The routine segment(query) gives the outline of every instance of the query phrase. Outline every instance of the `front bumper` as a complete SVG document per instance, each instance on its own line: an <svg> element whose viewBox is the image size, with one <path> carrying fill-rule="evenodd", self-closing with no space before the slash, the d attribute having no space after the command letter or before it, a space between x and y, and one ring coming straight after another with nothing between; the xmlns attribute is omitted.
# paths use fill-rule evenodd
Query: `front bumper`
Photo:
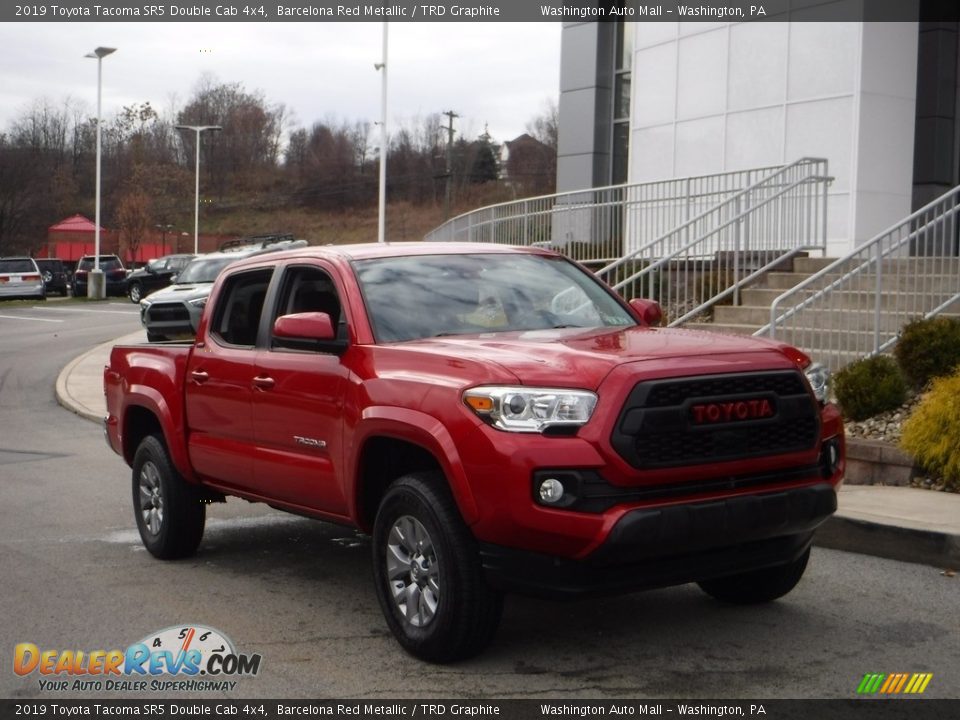
<svg viewBox="0 0 960 720"><path fill-rule="evenodd" d="M150 333L166 337L195 336L202 309L185 302L155 301L145 306L141 305L141 322Z"/></svg>
<svg viewBox="0 0 960 720"><path fill-rule="evenodd" d="M639 508L625 513L611 530L603 544L581 561L481 543L482 564L490 583L512 592L552 597L621 592L662 587L725 576L792 562L810 547L814 530L836 510L836 491L830 483L823 483L784 491L650 508Z"/></svg>

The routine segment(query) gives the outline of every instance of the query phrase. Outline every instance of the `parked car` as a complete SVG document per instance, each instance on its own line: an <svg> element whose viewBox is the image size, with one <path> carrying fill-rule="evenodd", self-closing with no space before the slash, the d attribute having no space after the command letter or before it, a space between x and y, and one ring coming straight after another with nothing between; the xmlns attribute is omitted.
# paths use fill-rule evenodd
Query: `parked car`
<svg viewBox="0 0 960 720"><path fill-rule="evenodd" d="M270 242L242 246L235 250L211 253L196 257L181 272L174 283L141 299L140 304L141 321L146 329L148 340L152 342L187 337L195 335L204 306L214 282L222 270L233 262L253 255L306 246L306 240Z"/></svg>
<svg viewBox="0 0 960 720"><path fill-rule="evenodd" d="M146 266L129 274L127 278L127 294L131 302L138 303L146 296L155 291L169 286L174 279L196 255L192 254L172 254L149 261Z"/></svg>
<svg viewBox="0 0 960 720"><path fill-rule="evenodd" d="M476 654L493 639L506 591L570 597L696 583L710 596L729 604L765 604L791 592L805 572L815 529L833 513L844 470L844 427L839 410L829 402L827 371L794 347L765 339L661 327L658 303L638 298L627 303L586 269L551 251L478 243L400 243L315 247L241 260L219 275L193 342L114 347L104 373L107 442L130 465L134 519L145 548L161 560L188 557L201 545L207 504L234 496L369 532L374 587L386 624L404 649L425 661L450 661ZM586 602L572 615L578 627L597 620Z"/></svg>
<svg viewBox="0 0 960 720"><path fill-rule="evenodd" d="M0 298L28 298L32 297L42 299L46 297L43 279L34 259L29 257L7 257L0 259Z"/></svg>
<svg viewBox="0 0 960 720"><path fill-rule="evenodd" d="M104 273L105 281L105 295L122 296L126 294L127 280L127 272L121 260L117 255L99 255L100 270ZM87 255L80 259L74 272L73 287L73 296L82 297L87 295L88 279L88 273L94 269L95 256Z"/></svg>
<svg viewBox="0 0 960 720"><path fill-rule="evenodd" d="M35 261L42 275L45 287L45 292L48 294L55 292L60 295L64 296L68 295L69 279L68 271L62 259L54 258L40 258Z"/></svg>

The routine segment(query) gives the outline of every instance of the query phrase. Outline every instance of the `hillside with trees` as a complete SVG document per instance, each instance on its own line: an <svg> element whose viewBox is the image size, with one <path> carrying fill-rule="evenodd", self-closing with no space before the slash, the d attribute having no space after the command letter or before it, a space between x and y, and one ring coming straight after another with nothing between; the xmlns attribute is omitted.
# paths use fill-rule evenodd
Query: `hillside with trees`
<svg viewBox="0 0 960 720"><path fill-rule="evenodd" d="M102 226L118 230L124 247L131 250L163 228L177 233L193 228L195 133L178 131L176 125L222 125L222 132L204 134L201 141L201 232L233 235L288 231L317 244L375 240L379 162L378 131L370 121L327 118L305 126L293 126L286 108L239 84L203 79L184 106L161 112L147 102L127 107L102 122ZM541 115L528 121L526 135L536 144L510 156L509 167L500 167L501 149L508 138L498 142L485 133L474 139L457 136L449 149L451 172L447 175L447 131L440 113L393 123L387 153L387 239L415 240L443 221L446 184L449 178L453 215L488 203L553 192L556 160L556 106L549 102ZM94 216L96 120L88 109L70 100L58 104L42 98L0 132L0 255L37 251L45 241L47 227L73 213Z"/></svg>

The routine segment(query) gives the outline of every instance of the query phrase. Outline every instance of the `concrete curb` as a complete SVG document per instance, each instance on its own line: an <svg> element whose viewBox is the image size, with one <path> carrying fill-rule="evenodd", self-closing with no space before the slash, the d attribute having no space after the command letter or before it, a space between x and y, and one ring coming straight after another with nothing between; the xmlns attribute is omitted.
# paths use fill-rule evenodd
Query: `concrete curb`
<svg viewBox="0 0 960 720"><path fill-rule="evenodd" d="M836 514L827 520L816 532L814 543L818 546L942 568L960 569L960 536L944 532L879 523ZM923 490L920 492L936 492L931 490Z"/></svg>
<svg viewBox="0 0 960 720"><path fill-rule="evenodd" d="M109 356L110 351L115 345L138 341L143 339L143 332L140 331L103 343L89 350L75 358L63 368L56 379L55 388L55 397L59 405L83 418L98 424L102 423L104 416L104 411L99 408L90 407L88 403L80 399L70 388L70 378L77 368L84 363L101 363L95 357ZM102 386L98 386L99 397L102 397Z"/></svg>

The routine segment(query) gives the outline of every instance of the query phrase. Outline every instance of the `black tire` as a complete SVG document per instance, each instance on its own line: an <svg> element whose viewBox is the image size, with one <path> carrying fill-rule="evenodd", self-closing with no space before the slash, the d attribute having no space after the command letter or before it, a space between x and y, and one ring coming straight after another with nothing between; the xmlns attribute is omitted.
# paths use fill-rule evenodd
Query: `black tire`
<svg viewBox="0 0 960 720"><path fill-rule="evenodd" d="M205 506L195 488L186 482L171 463L163 439L149 434L140 444L134 457L132 479L132 487L135 518L142 542L150 553L159 559L175 559L187 557L194 554L202 538L205 522Z"/></svg>
<svg viewBox="0 0 960 720"><path fill-rule="evenodd" d="M161 334L148 331L146 332L148 342L159 342L166 341L167 337Z"/></svg>
<svg viewBox="0 0 960 720"><path fill-rule="evenodd" d="M375 590L387 623L397 640L406 651L423 660L440 663L464 659L477 654L491 642L500 620L503 604L503 594L486 584L476 543L462 519L443 477L435 473L415 473L398 478L388 489L378 509L373 532L373 555ZM426 534L427 543L421 543L417 556L407 555L403 559L402 536L404 527L414 528L413 522ZM401 601L415 596L421 612L411 619L412 612L402 613ZM409 560L410 573L399 576L396 568ZM388 566L388 552L394 561L393 581ZM422 592L409 591L423 580ZM392 541L397 551L387 549ZM431 599L435 601L432 611L429 607Z"/></svg>
<svg viewBox="0 0 960 720"><path fill-rule="evenodd" d="M697 583L702 590L719 601L732 604L744 605L770 602L787 594L798 584L804 573L809 559L810 552L809 548L796 560L787 564Z"/></svg>
<svg viewBox="0 0 960 720"><path fill-rule="evenodd" d="M142 287L140 283L132 283L128 289L128 296L131 302L135 303L139 303L142 298Z"/></svg>

